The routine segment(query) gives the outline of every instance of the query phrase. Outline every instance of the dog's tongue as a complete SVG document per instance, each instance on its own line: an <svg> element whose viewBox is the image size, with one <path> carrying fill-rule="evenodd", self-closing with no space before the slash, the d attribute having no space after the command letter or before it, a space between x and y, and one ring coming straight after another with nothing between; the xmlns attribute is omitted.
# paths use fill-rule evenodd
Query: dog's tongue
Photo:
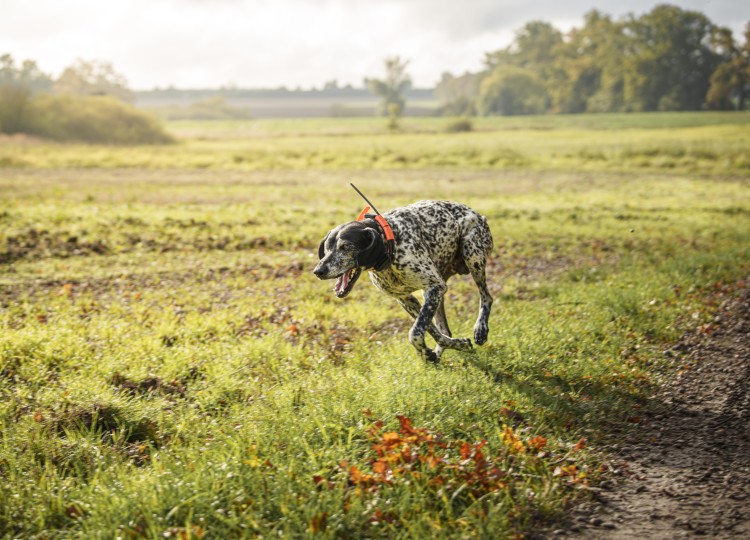
<svg viewBox="0 0 750 540"><path fill-rule="evenodd" d="M349 284L350 278L350 272L346 271L337 279L334 290L336 294L340 294L344 292Z"/></svg>

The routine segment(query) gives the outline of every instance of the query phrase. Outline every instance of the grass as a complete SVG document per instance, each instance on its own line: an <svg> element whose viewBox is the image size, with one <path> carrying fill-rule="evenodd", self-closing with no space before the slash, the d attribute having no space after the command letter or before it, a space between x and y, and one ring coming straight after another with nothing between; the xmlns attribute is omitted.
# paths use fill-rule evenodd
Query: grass
<svg viewBox="0 0 750 540"><path fill-rule="evenodd" d="M208 136L159 149L68 146L4 140L0 153L20 162L0 170L0 536L49 538L301 536L390 537L514 537L552 521L608 473L603 441L650 409L649 392L673 368L664 353L689 328L712 331L712 310L750 270L748 172L737 164L748 154L745 115L639 116L526 119L476 121L473 133L439 134L437 120L405 121L406 133L388 135L351 119L257 124L259 133L230 136L235 123L206 125ZM489 343L470 354L447 351L439 368L424 365L407 344L408 317L363 280L343 302L311 274L318 242L331 226L353 218L362 206L346 184L353 180L383 209L429 197L463 200L489 217L496 247L488 269L494 302ZM448 315L455 335L470 335L479 300L469 280L453 278L448 294ZM369 165L371 148L390 148L414 159L392 167ZM512 165L481 165L479 154L501 146L521 155ZM262 166L238 163L226 156L263 148ZM457 148L467 165L445 159ZM327 152L336 158L332 164L314 161ZM535 122L556 124L549 130L531 129ZM305 158L289 162L292 148Z"/></svg>
<svg viewBox="0 0 750 540"><path fill-rule="evenodd" d="M0 144L0 168L106 168L171 169L176 168L249 171L254 170L343 170L460 168L477 170L510 168L534 171L584 170L614 172L640 171L746 175L750 169L748 153L750 115L743 113L695 113L681 116L676 114L559 116L476 119L473 133L445 133L451 120L438 118L405 119L401 133L388 133L383 119L294 120L210 122L203 124L188 122L171 124L177 134L187 138L180 144L167 147L92 147L79 145L26 144L20 152L15 144Z"/></svg>

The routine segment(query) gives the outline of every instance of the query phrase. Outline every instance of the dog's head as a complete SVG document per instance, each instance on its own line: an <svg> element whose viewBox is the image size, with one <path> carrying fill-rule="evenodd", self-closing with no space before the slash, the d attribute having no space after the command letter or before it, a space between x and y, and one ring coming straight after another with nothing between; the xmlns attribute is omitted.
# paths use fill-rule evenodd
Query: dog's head
<svg viewBox="0 0 750 540"><path fill-rule="evenodd" d="M320 244L318 253L320 261L313 272L320 279L337 279L334 290L337 297L342 298L349 294L360 275L362 270L374 267L377 263L386 254L386 246L380 234L373 228L361 222L354 221L339 226L331 230Z"/></svg>

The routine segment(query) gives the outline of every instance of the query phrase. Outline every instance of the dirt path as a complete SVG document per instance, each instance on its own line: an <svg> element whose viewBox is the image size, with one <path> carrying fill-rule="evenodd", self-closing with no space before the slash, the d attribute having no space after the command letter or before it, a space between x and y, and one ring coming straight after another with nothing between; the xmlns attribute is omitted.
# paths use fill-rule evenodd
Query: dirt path
<svg viewBox="0 0 750 540"><path fill-rule="evenodd" d="M717 538L750 538L750 287L722 305L710 336L696 334L685 339L675 349L675 362L683 368L681 374L662 389L656 400L662 402L657 413L645 418L636 431L611 448L616 456L617 477L594 492L594 499L573 509L572 522L566 528L555 531L552 536L587 539L667 539L703 536Z"/></svg>

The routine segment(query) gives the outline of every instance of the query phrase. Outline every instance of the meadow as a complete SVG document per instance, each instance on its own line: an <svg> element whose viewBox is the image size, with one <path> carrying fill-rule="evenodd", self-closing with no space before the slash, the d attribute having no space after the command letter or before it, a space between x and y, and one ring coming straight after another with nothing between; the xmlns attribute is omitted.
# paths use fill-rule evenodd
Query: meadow
<svg viewBox="0 0 750 540"><path fill-rule="evenodd" d="M551 525L613 473L607 448L621 431L637 427L655 406L649 396L662 380L683 367L674 345L686 331L711 333L716 306L746 281L750 266L750 114L743 112L475 119L471 133L445 133L445 118L403 118L400 131L389 132L383 119L258 120L168 124L178 143L161 146L90 146L5 137L0 146L0 537L11 538L461 537L515 538ZM344 301L312 275L319 242L332 226L355 219L363 204L348 184L354 181L382 211L421 199L456 199L487 215L496 245L487 273L494 299L489 343L469 353L447 351L438 367L423 364L407 341L408 315L363 279ZM475 288L468 278L450 280L446 310L455 336L470 336L479 303Z"/></svg>

